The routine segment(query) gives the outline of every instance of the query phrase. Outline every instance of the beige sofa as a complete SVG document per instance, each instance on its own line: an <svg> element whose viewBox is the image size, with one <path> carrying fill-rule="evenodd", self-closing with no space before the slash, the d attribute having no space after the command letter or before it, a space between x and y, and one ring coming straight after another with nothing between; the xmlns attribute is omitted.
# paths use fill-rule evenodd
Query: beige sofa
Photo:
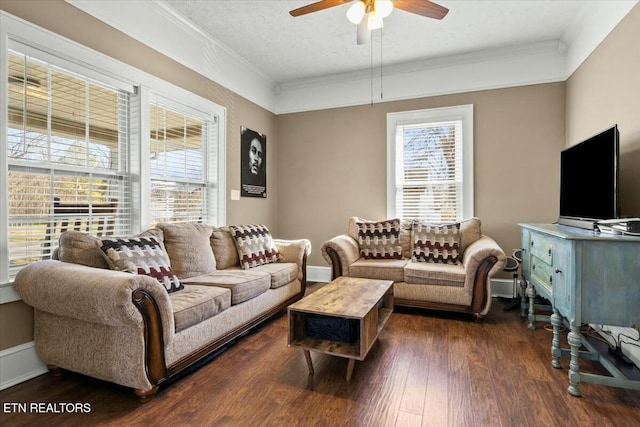
<svg viewBox="0 0 640 427"><path fill-rule="evenodd" d="M140 234L145 237L153 236L163 244L173 269L185 288L171 293L153 276L111 270L99 245L99 238L72 231L63 234L54 255L57 260L42 260L29 265L19 272L15 280L15 288L25 302L35 309L34 339L37 352L53 373L65 369L133 388L142 402L150 400L162 383L223 347L303 296L306 288L306 260L311 248L308 240L272 240L281 257L280 261L241 270L235 241L228 227L216 228L200 224L166 224Z"/></svg>
<svg viewBox="0 0 640 427"><path fill-rule="evenodd" d="M343 276L390 280L394 280L394 305L453 311L472 314L478 322L483 320L491 306L491 277L502 270L506 262L506 255L491 237L482 235L480 218L472 218L461 222L459 228L460 252L458 265L430 262L417 262L411 259L414 239L413 222L401 222L399 236L402 254L401 259L366 259L362 257L358 236L358 222L367 221L353 216L349 221L348 233L337 236L324 243L321 248L322 255L332 267L332 278Z"/></svg>

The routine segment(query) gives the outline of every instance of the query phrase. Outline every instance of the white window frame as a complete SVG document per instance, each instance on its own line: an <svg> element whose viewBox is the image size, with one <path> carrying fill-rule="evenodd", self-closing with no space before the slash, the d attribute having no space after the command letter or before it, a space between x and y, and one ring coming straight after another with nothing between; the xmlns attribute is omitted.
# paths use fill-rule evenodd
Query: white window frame
<svg viewBox="0 0 640 427"><path fill-rule="evenodd" d="M458 220L474 217L473 146L473 104L457 106L388 113L387 118L387 218L397 218L396 205L396 127L400 125L443 122L448 121L461 120L463 136L462 145L462 181L463 185L461 210L458 215Z"/></svg>
<svg viewBox="0 0 640 427"><path fill-rule="evenodd" d="M42 69L47 69L49 73L58 73L82 82L85 86L82 96L88 101L87 86L101 87L118 94L118 115L126 111L126 122L119 122L118 133L126 128L126 135L122 136L117 146L117 165L112 164L108 169L92 168L89 164L81 165L62 164L48 157L41 161L7 158L7 167L9 172L22 173L32 173L40 176L43 181L47 177L52 180L73 176L88 180L101 179L107 180L118 201L118 211L113 225L116 235L124 235L129 234L131 218L129 214L130 196L130 178L128 154L132 151L130 144L130 122L131 117L129 105L131 97L135 95L135 88L131 85L116 81L110 77L100 75L75 63L68 63L64 60L13 40L9 40L9 49L19 57L24 56L25 66L36 65ZM51 239L58 237L59 230L50 229L52 216L48 214L36 215L30 214L30 219L12 217L13 221L21 223L23 227L36 233L40 223L44 228L44 220L49 222L47 230L53 233L42 237L47 239L46 248L30 247L29 254L32 250L39 251L42 256L51 256L46 250L51 250L56 246ZM52 129L40 129L33 131L22 129L23 131L40 133L49 143L51 138L65 138ZM53 197L62 196L62 203L69 202L63 196L53 193L49 202L53 204ZM54 116L49 103L48 119L53 120ZM87 216L87 223L97 218L92 213ZM87 123L91 119L87 116L82 118L87 132ZM126 103L122 102L121 94L126 94ZM11 189L6 187L7 196L11 194ZM2 149L4 154L7 148L3 142ZM16 269L23 268L18 263ZM86 134L87 142L91 142ZM91 152L87 146L87 153ZM15 131L21 130L19 126ZM14 252L14 257L18 254Z"/></svg>
<svg viewBox="0 0 640 427"><path fill-rule="evenodd" d="M131 150L129 157L130 164L132 205L130 209L133 234L149 227L148 215L144 214L149 192L149 165L142 154L149 146L149 97L151 93L160 94L165 97L216 117L218 145L215 160L217 166L215 194L217 216L211 225L218 226L226 224L226 170L225 166L226 146L226 108L195 94L84 46L4 12L0 10L0 67L4 72L8 65L8 51L11 43L18 42L36 50L48 62L64 61L64 68L73 71L73 63L83 68L83 72L95 73L99 80L105 81L110 78L115 82L122 82L138 89L138 95L132 97L130 107L132 111L130 140ZM6 203L0 203L0 304L21 300L8 279L8 211ZM0 135L4 135L0 141L0 171L5 178L8 172L8 163L6 152L7 121L8 107L7 103L8 81L0 78ZM6 178L0 181L0 200L7 200L8 192Z"/></svg>
<svg viewBox="0 0 640 427"><path fill-rule="evenodd" d="M210 125L206 127L208 135L207 140L216 145L216 138L220 131L220 121L207 103L200 103L194 97L189 104L165 97L159 93L142 88L143 98L147 107L144 118L145 126L149 126L150 120L149 105L156 102L166 107L194 118L205 121ZM212 151L211 146L205 149L204 182L206 203L203 221L205 223L219 226L225 224L223 212L220 220L219 198L224 199L224 192L220 195L216 190L220 182L220 173L216 173L216 169L220 168L220 164L216 160L220 154L219 147L214 146ZM142 193L142 197L148 201L147 206L151 204L151 178L148 161L145 165ZM150 131L144 133L141 146L145 159L150 150ZM143 210L142 223L148 227L151 222L151 216L149 210Z"/></svg>

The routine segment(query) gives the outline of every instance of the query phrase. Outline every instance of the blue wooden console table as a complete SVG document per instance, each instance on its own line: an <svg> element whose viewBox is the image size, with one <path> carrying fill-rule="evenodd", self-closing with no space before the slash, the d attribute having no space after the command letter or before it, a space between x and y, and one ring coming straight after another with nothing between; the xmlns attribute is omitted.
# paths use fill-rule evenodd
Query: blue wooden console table
<svg viewBox="0 0 640 427"><path fill-rule="evenodd" d="M588 323L628 327L640 327L640 237L603 233L555 224L520 224L521 229L523 256L522 263L523 275L527 283L527 295L529 299L529 328L535 328L533 322L539 320L534 312L534 300L537 293L552 302L553 312L550 318L553 328L552 351L552 367L561 368L560 357L570 355L568 392L574 396L580 396L579 385L580 381L636 390L640 390L640 381L627 379L613 364L599 354L589 341L584 339L580 331L581 325ZM579 358L599 361L613 376L605 376L580 372ZM567 337L570 349L561 349L559 335L565 319L571 329ZM588 351L579 351L582 344Z"/></svg>

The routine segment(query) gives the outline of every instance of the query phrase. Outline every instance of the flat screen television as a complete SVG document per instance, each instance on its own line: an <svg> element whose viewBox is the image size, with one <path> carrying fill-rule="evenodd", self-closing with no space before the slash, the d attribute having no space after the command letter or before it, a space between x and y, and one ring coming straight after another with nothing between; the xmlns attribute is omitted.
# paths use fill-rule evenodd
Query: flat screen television
<svg viewBox="0 0 640 427"><path fill-rule="evenodd" d="M618 199L619 167L619 132L616 124L608 129L581 142L561 152L560 177L560 224L592 229L598 220L619 218Z"/></svg>

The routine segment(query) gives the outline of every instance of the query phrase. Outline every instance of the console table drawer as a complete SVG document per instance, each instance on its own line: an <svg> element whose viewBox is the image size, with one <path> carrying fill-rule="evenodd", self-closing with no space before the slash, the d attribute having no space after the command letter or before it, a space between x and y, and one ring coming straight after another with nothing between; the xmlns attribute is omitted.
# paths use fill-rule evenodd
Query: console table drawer
<svg viewBox="0 0 640 427"><path fill-rule="evenodd" d="M553 251L552 249L554 245L552 240L539 235L540 234L536 234L531 236L530 247L531 254L549 265L553 265Z"/></svg>
<svg viewBox="0 0 640 427"><path fill-rule="evenodd" d="M531 274L534 279L538 281L542 285L550 289L552 285L552 266L545 261L535 256L531 256Z"/></svg>

